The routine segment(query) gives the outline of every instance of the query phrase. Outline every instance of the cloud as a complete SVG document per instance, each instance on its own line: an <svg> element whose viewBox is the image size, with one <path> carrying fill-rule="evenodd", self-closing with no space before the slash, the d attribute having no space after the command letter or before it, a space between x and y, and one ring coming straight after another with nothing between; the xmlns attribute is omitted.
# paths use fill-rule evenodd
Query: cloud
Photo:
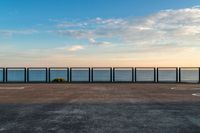
<svg viewBox="0 0 200 133"><path fill-rule="evenodd" d="M79 23L69 22L62 22L56 25L58 26L56 27L60 28L64 28L77 27L83 27L88 25L87 22L83 23Z"/></svg>
<svg viewBox="0 0 200 133"><path fill-rule="evenodd" d="M85 48L81 45L73 45L75 46L70 46L72 47L68 48L68 51L73 52L78 51L83 49Z"/></svg>
<svg viewBox="0 0 200 133"><path fill-rule="evenodd" d="M162 62L171 65L171 61L176 65L180 63L184 64L183 62L190 64L200 64L200 63L196 62L200 57L199 50L200 52L200 9L199 5L194 7L174 10L172 9L159 11L159 12L146 16L135 18L110 18L106 19L98 17L97 18L74 21L57 20L53 22L57 28L51 30L54 34L66 37L68 39L73 42L73 38L77 43L79 45L69 45L57 48L30 50L25 51L9 50L0 50L0 59L8 62L8 64L12 62L17 62L21 60L26 60L30 63L31 61L40 63L45 61L54 63L54 61L60 60L60 65L70 60L70 64L76 64L81 66L81 63L90 64L90 62L102 64L106 65L115 62L119 65L119 59L121 64L125 63L129 65L137 63L142 65L146 63L151 65L158 62ZM25 35L37 32L33 30L0 30L0 35L4 35L8 36L15 35ZM111 48L106 48L103 46L111 46ZM83 50L79 52L75 52L75 51Z"/></svg>
<svg viewBox="0 0 200 133"><path fill-rule="evenodd" d="M160 11L151 15L138 18L115 18L105 19L98 17L94 19L87 20L80 22L71 24L74 26L70 26L68 23L68 28L62 28L58 29L54 32L61 35L71 37L77 39L85 39L90 41L88 42L96 45L100 44L108 44L108 42L113 44L117 42L113 42L107 41L111 39L115 40L124 45L134 46L146 48L150 48L153 46L164 46L169 44L173 44L173 47L177 47L179 48L187 46L190 47L198 47L200 39L200 6L194 6L196 7L173 10L174 9L164 10ZM102 42L98 42L95 40L103 40ZM88 23L83 27L81 26L85 24L83 23Z"/></svg>
<svg viewBox="0 0 200 133"><path fill-rule="evenodd" d="M29 35L35 33L39 32L38 31L34 29L20 30L12 30L4 29L0 29L0 35L5 36L21 35Z"/></svg>
<svg viewBox="0 0 200 133"><path fill-rule="evenodd" d="M111 43L110 42L102 41L97 41L93 38L90 38L89 40L90 44L94 45L103 46L111 45Z"/></svg>

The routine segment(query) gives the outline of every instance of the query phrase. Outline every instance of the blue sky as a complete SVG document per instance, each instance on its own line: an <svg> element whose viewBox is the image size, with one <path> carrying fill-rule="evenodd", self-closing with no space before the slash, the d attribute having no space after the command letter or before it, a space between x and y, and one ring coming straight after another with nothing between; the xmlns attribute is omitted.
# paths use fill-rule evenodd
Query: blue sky
<svg viewBox="0 0 200 133"><path fill-rule="evenodd" d="M199 0L169 0L165 1L161 0L152 0L151 2L147 2L147 0L58 0L27 0L5 0L0 2L0 6L1 20L0 18L1 24L1 28L20 28L33 27L38 24L45 24L49 23L49 18L56 19L77 19L94 18L98 17L107 18L114 18L143 16L163 10L168 9L175 9L191 7L200 4Z"/></svg>
<svg viewBox="0 0 200 133"><path fill-rule="evenodd" d="M200 49L198 44L200 32L199 21L200 15L199 0L154 0L150 1L144 0L5 0L0 1L0 58L3 66L167 66L193 66L200 65L194 61L200 57L197 51Z"/></svg>

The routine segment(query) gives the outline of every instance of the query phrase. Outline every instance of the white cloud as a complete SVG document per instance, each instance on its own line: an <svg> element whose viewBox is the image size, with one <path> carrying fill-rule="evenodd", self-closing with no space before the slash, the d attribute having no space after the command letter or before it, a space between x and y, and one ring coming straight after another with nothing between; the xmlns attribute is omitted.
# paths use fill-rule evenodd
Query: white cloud
<svg viewBox="0 0 200 133"><path fill-rule="evenodd" d="M73 45L75 46L70 46L72 47L68 48L68 51L73 52L78 51L83 49L85 48L81 45Z"/></svg>
<svg viewBox="0 0 200 133"><path fill-rule="evenodd" d="M84 21L81 23L85 23L89 24L83 28L77 25L77 27L68 29L62 28L64 29L59 29L55 32L64 36L73 37L77 39L84 39L89 40L89 43L96 44L108 44L108 42L113 43L107 40L114 39L112 40L119 39L120 43L126 45L130 45L140 47L150 48L153 46L163 46L173 44L173 46L179 48L187 46L192 47L199 46L200 36L200 6L194 6L196 7L173 10L172 9L164 10L148 16L139 18L115 19L116 18L105 19L98 17L99 18ZM97 42L99 39L104 41L100 42ZM78 24L80 25L80 21ZM95 38L95 40L91 39Z"/></svg>
<svg viewBox="0 0 200 133"><path fill-rule="evenodd" d="M19 30L12 30L4 29L0 29L0 35L5 36L21 35L29 35L35 33L39 32L38 31L34 29Z"/></svg>
<svg viewBox="0 0 200 133"><path fill-rule="evenodd" d="M111 45L111 43L110 42L102 41L97 41L93 38L90 38L89 41L89 43L93 45L104 46Z"/></svg>
<svg viewBox="0 0 200 133"><path fill-rule="evenodd" d="M139 61L139 64L146 63L151 65L159 61L168 64L174 63L178 65L180 61L190 64L195 64L200 57L199 50L200 52L200 6L195 6L197 7L173 10L172 9L160 11L151 15L138 18L113 18L105 19L98 17L98 18L76 21L55 21L57 29L52 32L63 36L70 37L77 41L78 39L82 43L87 43L92 45L68 45L63 47L41 50L31 50L23 51L12 49L14 50L3 50L9 48L0 49L0 59L8 62L8 64L14 62L18 63L18 61L27 60L27 62L38 62L38 64L42 63L46 61L54 64L55 60L59 60L61 64L70 60L70 63L76 63L79 65L82 63L90 64L92 59L95 63L101 63L105 65L115 62L118 64L118 59L120 60L120 64L124 62L126 63L135 65L135 62ZM23 35L31 34L37 32L33 30L0 30L0 35L9 36L20 34ZM111 44L112 48L98 47L95 46L106 46ZM79 52L75 52L75 51L83 50Z"/></svg>
<svg viewBox="0 0 200 133"><path fill-rule="evenodd" d="M86 21L85 23L80 23L66 22L62 22L60 23L56 26L60 28L64 28L77 27L82 27L87 26L87 25Z"/></svg>

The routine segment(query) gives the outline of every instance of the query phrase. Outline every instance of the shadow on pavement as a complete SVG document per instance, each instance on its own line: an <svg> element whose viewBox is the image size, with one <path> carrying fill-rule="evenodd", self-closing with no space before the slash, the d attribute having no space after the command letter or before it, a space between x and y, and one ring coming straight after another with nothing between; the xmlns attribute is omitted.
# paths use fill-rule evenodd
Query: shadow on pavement
<svg viewBox="0 0 200 133"><path fill-rule="evenodd" d="M120 103L103 103L97 104L93 103L73 104L10 104L0 104L0 132L12 133L55 133L53 132L62 133L129 133L131 132L138 133L200 133L200 107L198 102L190 102L186 103Z"/></svg>

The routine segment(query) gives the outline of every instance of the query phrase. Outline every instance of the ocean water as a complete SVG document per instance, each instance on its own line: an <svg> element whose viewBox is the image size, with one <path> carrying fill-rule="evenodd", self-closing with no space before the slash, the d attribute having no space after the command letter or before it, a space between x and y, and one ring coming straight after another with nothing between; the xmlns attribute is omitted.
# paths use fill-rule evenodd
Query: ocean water
<svg viewBox="0 0 200 133"><path fill-rule="evenodd" d="M54 70L50 70L50 79L48 80L52 81L57 78L62 78L66 81L69 81L68 76L68 71L63 69L59 70L58 69L56 70L55 68Z"/></svg>
<svg viewBox="0 0 200 133"><path fill-rule="evenodd" d="M158 77L159 75L159 81L164 82L176 82L176 70L159 70Z"/></svg>
<svg viewBox="0 0 200 133"><path fill-rule="evenodd" d="M153 82L154 80L154 70L137 70L136 74L136 78L135 81L144 82Z"/></svg>
<svg viewBox="0 0 200 133"><path fill-rule="evenodd" d="M116 68L115 73L115 81L118 82L131 82L133 77L132 76L132 70L128 69L130 70L126 69L128 70L117 70Z"/></svg>
<svg viewBox="0 0 200 133"><path fill-rule="evenodd" d="M0 82L3 82L3 69L0 69Z"/></svg>
<svg viewBox="0 0 200 133"><path fill-rule="evenodd" d="M112 81L111 76L111 71L109 70L93 70L93 81L96 82L108 82Z"/></svg>
<svg viewBox="0 0 200 133"><path fill-rule="evenodd" d="M70 73L72 73L71 77L71 81L76 82L89 82L89 70L72 70L72 72Z"/></svg>
<svg viewBox="0 0 200 133"><path fill-rule="evenodd" d="M10 69L12 70L8 70L7 73L7 81L10 82L25 82L25 71L23 70L16 70Z"/></svg>
<svg viewBox="0 0 200 133"><path fill-rule="evenodd" d="M181 81L184 82L195 82L193 83L198 82L199 82L199 71L197 70L182 70L181 75Z"/></svg>
<svg viewBox="0 0 200 133"><path fill-rule="evenodd" d="M194 83L199 82L199 73L198 69L194 69L196 70L182 70L181 73L181 82L190 82ZM72 70L71 80L77 82L88 82L89 80L89 76L92 78L91 72L90 71L90 76L88 70L80 70L76 69L78 70ZM94 70L93 73L93 81L96 82L109 82L110 80L111 75L110 70ZM135 81L149 82L154 81L154 71L152 70L137 70L136 77ZM46 75L46 70L30 70L29 73L29 81L32 82L45 82L46 80L46 76L49 76L48 74ZM159 75L159 81L164 82L175 82L176 80L176 71L174 70L159 70L158 77ZM130 82L132 81L132 72L131 68L126 70L116 70L115 73L115 81ZM8 70L7 77L8 82L24 82L24 71L22 70ZM51 81L56 78L63 78L67 81L69 80L67 76L69 71L65 70L51 70L50 78L49 80ZM4 81L3 80L3 71L4 70L0 69L0 82ZM135 77L134 75L133 78Z"/></svg>
<svg viewBox="0 0 200 133"><path fill-rule="evenodd" d="M31 70L30 68L29 73L29 81L32 82L45 82L46 80L46 75L47 77L46 73L46 70L42 70L38 69L40 70L33 69Z"/></svg>

